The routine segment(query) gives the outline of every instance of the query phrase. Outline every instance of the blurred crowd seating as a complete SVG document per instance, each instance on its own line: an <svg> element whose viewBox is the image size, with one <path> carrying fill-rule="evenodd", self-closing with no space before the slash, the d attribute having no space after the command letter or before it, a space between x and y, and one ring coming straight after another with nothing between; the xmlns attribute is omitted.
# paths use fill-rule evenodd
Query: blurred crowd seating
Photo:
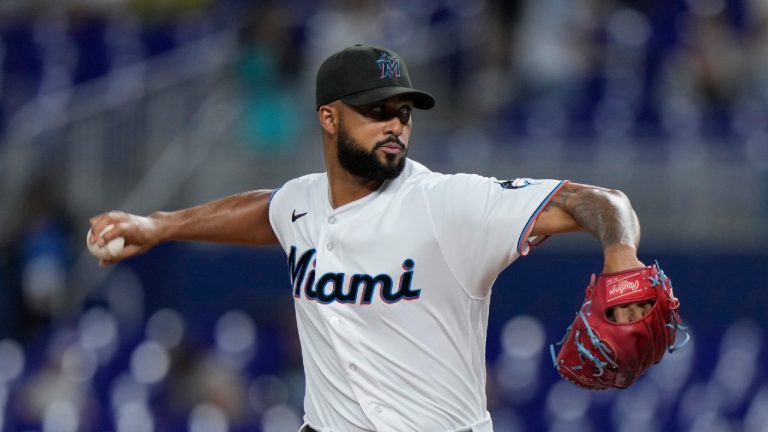
<svg viewBox="0 0 768 432"><path fill-rule="evenodd" d="M4 430L79 431L247 431L280 432L296 430L301 423L303 388L302 366L283 254L279 249L167 244L112 270L71 316L53 318L43 325L24 327L23 338L7 337L0 341L0 405ZM600 256L559 256L539 252L513 265L495 284L488 333L488 403L498 431L724 431L765 432L768 409L768 375L762 366L768 362L764 286L768 267L766 257L753 258L756 271L728 285L730 296L725 300L711 283L736 273L748 258L664 256L665 266L683 303L682 313L693 339L684 349L669 355L627 391L586 392L560 379L553 367L548 345L560 339L582 292L572 279L600 262ZM542 273L555 266L558 274ZM70 286L58 295L69 296Z"/></svg>
<svg viewBox="0 0 768 432"><path fill-rule="evenodd" d="M125 321L125 311L114 310L108 305L94 305L83 312L74 322L51 328L44 338L29 346L10 339L0 340L0 401L4 409L0 423L6 431L39 430L46 432L104 431L251 431L278 432L295 431L301 425L303 376L296 354L292 328L261 328L243 310L228 310L214 321L210 337L198 341L188 335L190 323L175 309L161 308L138 322ZM696 358L707 357L696 343L670 356L627 391L587 392L559 379L551 365L547 344L558 337L546 331L544 323L531 315L512 316L501 328L501 354L489 364L489 403L497 430L510 431L725 431L763 432L768 418L768 380L759 366L766 364L765 335L751 320L736 321L708 345L715 348L711 367Z"/></svg>
<svg viewBox="0 0 768 432"><path fill-rule="evenodd" d="M532 162L542 158L541 144L562 139L588 152L594 142L613 142L625 159L662 146L677 150L693 195L702 188L694 174L700 161L687 144L702 142L723 148L737 171L768 169L767 6L761 0L591 1L547 0L511 1L401 0L397 1L343 0L282 2L259 0L127 0L62 2L39 0L0 3L0 157L8 135L21 120L43 124L53 108L66 110L72 100L56 106L46 96L79 94L77 89L129 67L232 29L239 48L232 72L243 112L235 133L249 153L276 160L313 145L304 139L316 65L329 53L350 43L367 42L391 46L408 60L415 83L438 96L437 114L418 126L462 125L463 130L431 137L435 166L445 154L466 164L510 163L499 150L513 140ZM85 431L293 431L300 425L303 378L282 255L188 249L173 245L109 272L83 259L84 214L122 201L113 198L131 192L140 167L156 156L148 147L171 139L151 131L152 120L173 131L197 118L183 109L206 104L193 90L211 84L205 74L197 82L157 100L101 112L103 123L66 124L35 142L30 186L7 213L24 223L8 240L0 235L0 430ZM702 272L722 265L714 257L679 264L690 305L694 343L668 359L634 387L624 392L584 393L560 381L550 366L547 344L560 338L570 302L542 307L540 295L494 294L496 311L489 329L489 404L499 431L768 431L767 341L765 255L722 256L730 270L713 277ZM733 206L750 216L768 214L764 182L742 187L757 210L730 204L737 191L710 198L721 204L727 230L705 226L698 231L730 238L749 224L729 218ZM537 286L534 273L518 280L501 278L500 284ZM692 255L700 253L696 243L679 245L673 237L669 246ZM701 197L683 214L712 213ZM681 197L646 199L650 208ZM29 104L40 105L32 118L20 115ZM89 158L112 162L85 170ZM62 195L62 171L74 177ZM213 175L195 181L215 190ZM555 284L564 298L577 287ZM310 160L287 157L295 167ZM55 148L70 145L63 159ZM88 202L101 194L112 201ZM155 201L137 194L142 205ZM584 272L583 259L572 266ZM457 143L446 152L443 143ZM152 186L163 191L165 181Z"/></svg>
<svg viewBox="0 0 768 432"><path fill-rule="evenodd" d="M32 2L11 2L0 10L0 89L0 125L7 125L21 105L51 92L98 78L118 68L164 52L224 28L240 28L246 61L242 66L254 98L270 101L279 111L261 126L272 125L279 130L255 130L267 134L291 133L278 122L292 113L280 100L280 87L307 85L291 81L330 52L354 41L385 44L400 51L415 63L428 63L431 75L420 79L464 122L494 125L509 134L562 134L589 138L634 135L682 139L693 136L744 137L765 128L768 85L763 72L768 61L766 46L768 10L760 0L596 1L572 2L561 0L525 1L480 0L465 2L447 0L378 2L367 0L298 1L288 6L272 1L207 0L158 2L135 0L54 2L39 0ZM254 110L253 117L267 115Z"/></svg>

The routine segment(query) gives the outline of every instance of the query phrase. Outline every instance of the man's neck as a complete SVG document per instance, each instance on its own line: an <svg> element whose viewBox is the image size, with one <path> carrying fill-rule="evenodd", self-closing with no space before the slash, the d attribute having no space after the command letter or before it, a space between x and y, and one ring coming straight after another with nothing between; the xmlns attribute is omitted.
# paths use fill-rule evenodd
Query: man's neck
<svg viewBox="0 0 768 432"><path fill-rule="evenodd" d="M335 209L360 199L378 190L383 182L367 180L357 177L342 169L328 170L329 196L331 207Z"/></svg>

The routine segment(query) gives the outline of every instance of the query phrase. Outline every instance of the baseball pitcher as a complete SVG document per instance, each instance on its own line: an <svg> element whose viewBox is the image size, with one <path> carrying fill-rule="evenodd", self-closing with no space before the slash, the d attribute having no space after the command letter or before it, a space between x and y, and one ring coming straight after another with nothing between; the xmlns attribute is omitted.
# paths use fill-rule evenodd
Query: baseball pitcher
<svg viewBox="0 0 768 432"><path fill-rule="evenodd" d="M321 131L326 172L295 178L277 189L247 192L176 212L157 212L145 217L114 211L92 217L90 242L102 246L121 236L126 242L119 254L101 259L103 266L137 255L166 240L188 240L257 245L279 244L286 253L290 288L285 291L294 297L306 382L303 432L424 431L493 431L485 394L485 346L491 288L500 272L550 235L581 230L598 238L605 258L602 272L587 289L587 296L565 338L551 350L556 369L568 380L588 388L626 387L674 345L679 322L678 305L668 278L656 264L648 266L636 258L641 227L627 197L620 191L557 180L502 180L469 174L448 175L434 172L407 157L413 125L412 110L429 110L436 103L432 96L413 87L404 60L394 52L382 47L356 45L331 55L318 69L316 84L316 111ZM109 224L115 227L99 236Z"/></svg>

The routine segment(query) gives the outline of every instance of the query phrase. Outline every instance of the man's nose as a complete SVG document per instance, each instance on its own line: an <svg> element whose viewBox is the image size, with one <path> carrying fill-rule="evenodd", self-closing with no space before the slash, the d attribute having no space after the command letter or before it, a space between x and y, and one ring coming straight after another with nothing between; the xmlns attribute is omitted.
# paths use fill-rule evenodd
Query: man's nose
<svg viewBox="0 0 768 432"><path fill-rule="evenodd" d="M389 135L400 136L402 133L403 129L407 123L403 123L399 116L394 116L386 122L385 130L385 134Z"/></svg>

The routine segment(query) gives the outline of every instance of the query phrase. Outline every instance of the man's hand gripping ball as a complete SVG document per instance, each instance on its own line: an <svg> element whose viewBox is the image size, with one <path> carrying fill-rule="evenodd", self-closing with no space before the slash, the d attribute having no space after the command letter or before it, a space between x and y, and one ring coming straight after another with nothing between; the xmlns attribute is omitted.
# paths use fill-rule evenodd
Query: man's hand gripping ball
<svg viewBox="0 0 768 432"><path fill-rule="evenodd" d="M678 310L681 302L674 296L670 280L656 263L655 265L608 274L592 275L583 303L560 345L560 351L556 356L553 344L550 349L555 368L567 380L579 386L591 389L624 388L629 386L652 365L659 362L667 351L671 353L685 345L689 338L686 328L682 326ZM615 309L629 304L638 305L644 312L641 317L624 322L613 317ZM685 339L679 345L675 345L678 330L685 332Z"/></svg>

